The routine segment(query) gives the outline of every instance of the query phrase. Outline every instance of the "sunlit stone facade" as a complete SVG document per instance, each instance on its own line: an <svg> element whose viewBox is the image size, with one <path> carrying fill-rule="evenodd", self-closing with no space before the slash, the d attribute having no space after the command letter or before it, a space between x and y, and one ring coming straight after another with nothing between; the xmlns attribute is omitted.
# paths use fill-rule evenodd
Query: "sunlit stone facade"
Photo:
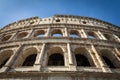
<svg viewBox="0 0 120 80"><path fill-rule="evenodd" d="M42 18L34 17L14 22L4 27L0 30L0 79L12 80L16 79L25 80L120 80L120 29L119 27L107 22L93 18L80 16L64 15L55 15L52 17L46 18Z"/></svg>

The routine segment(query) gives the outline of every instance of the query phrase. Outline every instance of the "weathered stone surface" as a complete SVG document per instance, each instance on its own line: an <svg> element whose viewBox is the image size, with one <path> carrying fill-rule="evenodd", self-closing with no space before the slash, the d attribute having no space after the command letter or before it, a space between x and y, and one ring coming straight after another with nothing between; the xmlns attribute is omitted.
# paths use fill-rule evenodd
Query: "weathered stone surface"
<svg viewBox="0 0 120 80"><path fill-rule="evenodd" d="M4 27L0 30L0 80L120 80L120 29L119 27L107 22L100 20L92 18L79 16L65 15L55 15L55 16L47 18L42 18L34 17L18 21L10 24Z"/></svg>

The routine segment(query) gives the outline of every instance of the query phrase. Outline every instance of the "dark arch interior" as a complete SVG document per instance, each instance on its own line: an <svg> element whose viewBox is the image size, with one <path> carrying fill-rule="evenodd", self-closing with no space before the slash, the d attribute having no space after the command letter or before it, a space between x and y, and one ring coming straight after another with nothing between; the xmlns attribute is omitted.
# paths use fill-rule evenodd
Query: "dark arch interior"
<svg viewBox="0 0 120 80"><path fill-rule="evenodd" d="M17 37L19 39L26 37L28 34L27 32L21 32L23 33L19 33Z"/></svg>
<svg viewBox="0 0 120 80"><path fill-rule="evenodd" d="M60 19L57 19L56 22L60 22Z"/></svg>
<svg viewBox="0 0 120 80"><path fill-rule="evenodd" d="M70 33L70 37L75 38L79 38L79 35L77 31L71 31Z"/></svg>
<svg viewBox="0 0 120 80"><path fill-rule="evenodd" d="M6 64L10 57L8 57L8 58L4 60L0 66L1 69L3 65L4 66Z"/></svg>
<svg viewBox="0 0 120 80"><path fill-rule="evenodd" d="M111 36L107 34L104 34L105 37L109 40L111 40Z"/></svg>
<svg viewBox="0 0 120 80"><path fill-rule="evenodd" d="M55 30L52 32L52 36L55 37L62 37L63 36L61 30Z"/></svg>
<svg viewBox="0 0 120 80"><path fill-rule="evenodd" d="M4 37L3 37L1 41L8 41L12 35L8 35Z"/></svg>
<svg viewBox="0 0 120 80"><path fill-rule="evenodd" d="M107 57L103 56L102 57L107 65L111 68L115 68L115 66L113 64Z"/></svg>
<svg viewBox="0 0 120 80"><path fill-rule="evenodd" d="M36 31L36 34L35 32L34 37L39 37L37 38L42 37L43 37L45 33L43 30L38 30L40 31Z"/></svg>
<svg viewBox="0 0 120 80"><path fill-rule="evenodd" d="M63 55L59 54L60 53L57 53L50 55L48 61L48 66L63 66L64 64L64 59Z"/></svg>
<svg viewBox="0 0 120 80"><path fill-rule="evenodd" d="M88 32L88 38L95 39L96 37L94 32Z"/></svg>
<svg viewBox="0 0 120 80"><path fill-rule="evenodd" d="M30 55L27 57L22 65L23 66L33 66L36 59L37 54L34 54Z"/></svg>
<svg viewBox="0 0 120 80"><path fill-rule="evenodd" d="M77 66L91 66L88 60L85 56L80 54L76 54L75 56L76 58Z"/></svg>

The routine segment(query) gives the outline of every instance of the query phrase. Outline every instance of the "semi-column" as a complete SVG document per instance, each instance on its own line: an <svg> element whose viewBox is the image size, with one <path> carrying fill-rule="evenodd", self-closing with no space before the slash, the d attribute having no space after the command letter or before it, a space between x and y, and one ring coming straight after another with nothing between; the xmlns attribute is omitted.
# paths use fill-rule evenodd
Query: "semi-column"
<svg viewBox="0 0 120 80"><path fill-rule="evenodd" d="M68 30L66 26L65 29L65 37L68 37Z"/></svg>
<svg viewBox="0 0 120 80"><path fill-rule="evenodd" d="M117 56L116 56L120 62L120 52L116 47L115 49L116 54L117 52Z"/></svg>
<svg viewBox="0 0 120 80"><path fill-rule="evenodd" d="M34 32L33 28L32 31L31 29L28 35L28 38L33 37L34 33Z"/></svg>
<svg viewBox="0 0 120 80"><path fill-rule="evenodd" d="M43 57L45 50L46 43L43 43L40 53L38 53L37 58L35 62L35 68L39 71L41 67L42 63Z"/></svg>
<svg viewBox="0 0 120 80"><path fill-rule="evenodd" d="M94 53L92 49L88 48L87 49L88 51L95 65L95 66L99 68L100 66L100 64L97 58L96 59L96 54Z"/></svg>
<svg viewBox="0 0 120 80"><path fill-rule="evenodd" d="M120 41L119 37L114 34L113 33L113 38L114 36L116 40L120 42Z"/></svg>
<svg viewBox="0 0 120 80"><path fill-rule="evenodd" d="M73 55L72 55L70 43L67 43L68 56L69 64L69 70L72 71L76 71L76 67L73 62Z"/></svg>
<svg viewBox="0 0 120 80"><path fill-rule="evenodd" d="M81 37L83 38L87 38L87 34L85 33L84 29L81 29L80 34L81 32Z"/></svg>
<svg viewBox="0 0 120 80"><path fill-rule="evenodd" d="M103 40L107 40L104 36L100 31L98 31L99 37L100 35Z"/></svg>
<svg viewBox="0 0 120 80"><path fill-rule="evenodd" d="M49 37L50 35L50 30L51 28L49 26L45 35L45 37Z"/></svg>
<svg viewBox="0 0 120 80"><path fill-rule="evenodd" d="M104 72L111 72L111 71L108 67L108 66L104 64L99 54L94 46L93 45L91 46L94 53L95 53L96 57L98 60L100 64L103 71Z"/></svg>

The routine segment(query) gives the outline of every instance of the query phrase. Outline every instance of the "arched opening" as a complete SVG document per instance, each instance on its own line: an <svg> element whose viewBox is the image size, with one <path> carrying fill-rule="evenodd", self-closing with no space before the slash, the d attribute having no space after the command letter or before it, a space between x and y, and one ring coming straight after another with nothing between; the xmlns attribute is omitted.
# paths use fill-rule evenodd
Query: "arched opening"
<svg viewBox="0 0 120 80"><path fill-rule="evenodd" d="M116 68L112 62L105 56L102 56L102 57L107 65L110 67L108 68Z"/></svg>
<svg viewBox="0 0 120 80"><path fill-rule="evenodd" d="M35 32L34 37L40 38L38 37L44 37L45 31L43 30L39 30Z"/></svg>
<svg viewBox="0 0 120 80"><path fill-rule="evenodd" d="M16 67L25 66L33 66L36 59L37 53L37 49L34 47L28 47L30 48L26 48L26 49L21 51L21 55L19 55L19 56L16 61L16 63L12 66Z"/></svg>
<svg viewBox="0 0 120 80"><path fill-rule="evenodd" d="M120 67L120 63L118 59L116 57L110 50L106 49L103 49L100 51L102 59L104 60L105 64L111 68L119 68Z"/></svg>
<svg viewBox="0 0 120 80"><path fill-rule="evenodd" d="M96 39L97 37L95 33L93 32L88 32L87 35L88 33L88 38L92 39Z"/></svg>
<svg viewBox="0 0 120 80"><path fill-rule="evenodd" d="M89 66L87 67L95 66L95 65L91 57L86 49L87 48L81 47L79 47L74 50L76 61L76 65L78 66L82 66L86 67Z"/></svg>
<svg viewBox="0 0 120 80"><path fill-rule="evenodd" d="M58 30L53 30L51 35L53 36L51 37L62 37L63 36L61 30L57 29Z"/></svg>
<svg viewBox="0 0 120 80"><path fill-rule="evenodd" d="M104 34L105 38L108 40L114 41L115 40L113 35L111 34L112 35L106 34Z"/></svg>
<svg viewBox="0 0 120 80"><path fill-rule="evenodd" d="M84 24L88 23L86 21L82 21L83 25Z"/></svg>
<svg viewBox="0 0 120 80"><path fill-rule="evenodd" d="M85 56L80 54L76 54L75 56L76 58L77 66L91 66L88 60Z"/></svg>
<svg viewBox="0 0 120 80"><path fill-rule="evenodd" d="M27 57L22 65L23 66L33 66L36 59L37 54L34 54L30 55Z"/></svg>
<svg viewBox="0 0 120 80"><path fill-rule="evenodd" d="M28 32L21 32L17 35L17 39L21 39L25 38L28 34Z"/></svg>
<svg viewBox="0 0 120 80"><path fill-rule="evenodd" d="M70 34L69 36L73 38L79 38L80 36L78 32L79 31L73 30L72 31L71 29Z"/></svg>
<svg viewBox="0 0 120 80"><path fill-rule="evenodd" d="M50 55L48 61L48 66L64 66L64 59L63 55L58 53L53 53L55 54Z"/></svg>
<svg viewBox="0 0 120 80"><path fill-rule="evenodd" d="M47 60L48 58L47 65L50 66L64 66L64 57L63 50L59 47L54 47L50 48L47 52Z"/></svg>
<svg viewBox="0 0 120 80"><path fill-rule="evenodd" d="M0 54L0 68L2 68L7 62L10 58L13 53L13 51L11 50L4 50L6 51L2 51Z"/></svg>
<svg viewBox="0 0 120 80"><path fill-rule="evenodd" d="M11 37L13 35L6 35L0 40L3 41L8 41Z"/></svg>
<svg viewBox="0 0 120 80"><path fill-rule="evenodd" d="M60 22L60 19L56 19L56 22Z"/></svg>
<svg viewBox="0 0 120 80"><path fill-rule="evenodd" d="M0 66L1 69L3 65L4 66L9 59L11 57L8 57L8 58L4 60Z"/></svg>

